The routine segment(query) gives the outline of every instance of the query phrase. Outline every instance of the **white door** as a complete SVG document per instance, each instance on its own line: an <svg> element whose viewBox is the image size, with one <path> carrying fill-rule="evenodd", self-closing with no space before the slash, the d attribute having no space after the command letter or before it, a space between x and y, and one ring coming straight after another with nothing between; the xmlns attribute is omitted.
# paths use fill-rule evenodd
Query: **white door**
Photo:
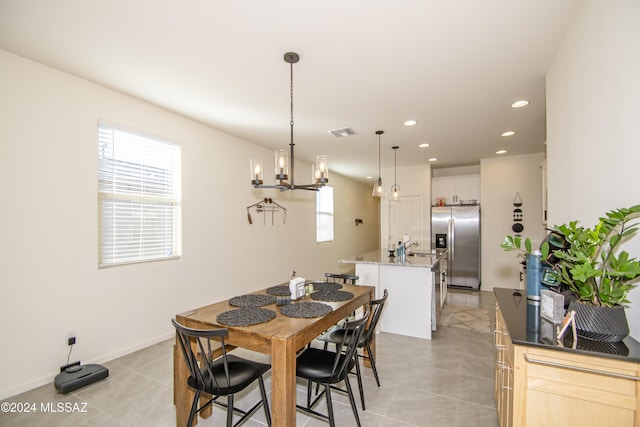
<svg viewBox="0 0 640 427"><path fill-rule="evenodd" d="M429 250L430 247L429 242L424 239L424 228L423 199L422 195L416 194L402 194L400 202L389 202L389 243L397 244L403 237L405 233L409 234L411 241L417 241L419 245L418 248L412 248L419 250Z"/></svg>

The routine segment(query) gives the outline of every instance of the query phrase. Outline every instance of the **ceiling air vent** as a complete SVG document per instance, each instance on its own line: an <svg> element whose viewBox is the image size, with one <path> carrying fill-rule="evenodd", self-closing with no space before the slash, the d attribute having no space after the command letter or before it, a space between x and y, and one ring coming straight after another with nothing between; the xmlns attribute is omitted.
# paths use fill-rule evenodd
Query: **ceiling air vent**
<svg viewBox="0 0 640 427"><path fill-rule="evenodd" d="M354 135L356 135L355 131L349 127L344 127L346 128L341 128L330 130L328 132L336 137L346 137Z"/></svg>

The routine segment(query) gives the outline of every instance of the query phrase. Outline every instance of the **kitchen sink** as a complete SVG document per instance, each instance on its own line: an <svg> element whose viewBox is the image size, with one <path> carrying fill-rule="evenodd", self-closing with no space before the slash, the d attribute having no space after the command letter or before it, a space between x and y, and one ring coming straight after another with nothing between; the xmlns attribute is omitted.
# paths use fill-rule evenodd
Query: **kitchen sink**
<svg viewBox="0 0 640 427"><path fill-rule="evenodd" d="M428 251L430 252L411 252L406 256L423 257L427 257L434 256L437 254L434 252Z"/></svg>

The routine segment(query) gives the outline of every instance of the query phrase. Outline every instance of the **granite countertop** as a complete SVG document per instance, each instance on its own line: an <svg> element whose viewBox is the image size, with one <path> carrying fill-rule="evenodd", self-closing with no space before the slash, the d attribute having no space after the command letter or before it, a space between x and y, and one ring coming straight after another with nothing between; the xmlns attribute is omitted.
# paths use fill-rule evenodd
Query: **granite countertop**
<svg viewBox="0 0 640 427"><path fill-rule="evenodd" d="M406 263L401 263L398 257L389 257L387 250L376 250L360 255L350 257L346 259L338 260L339 263L345 263L358 264L356 263L408 267L431 268L435 268L442 259L446 259L447 251L425 251L413 250L409 253L415 254L406 256Z"/></svg>
<svg viewBox="0 0 640 427"><path fill-rule="evenodd" d="M555 338L556 325L540 316L539 304L527 299L525 290L498 288L494 288L494 292L512 341L516 345L533 346L556 350L616 359L640 363L640 343L631 337L626 337L623 341L616 343L602 342L579 338L576 349L572 348L573 338L569 330L559 343Z"/></svg>

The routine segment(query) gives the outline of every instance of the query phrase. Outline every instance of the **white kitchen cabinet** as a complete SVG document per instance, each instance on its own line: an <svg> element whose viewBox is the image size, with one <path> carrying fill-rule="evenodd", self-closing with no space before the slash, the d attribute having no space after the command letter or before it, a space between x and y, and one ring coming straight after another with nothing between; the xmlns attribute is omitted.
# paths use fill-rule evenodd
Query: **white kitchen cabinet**
<svg viewBox="0 0 640 427"><path fill-rule="evenodd" d="M450 205L460 204L461 201L474 200L480 202L480 175L462 175L460 176L438 177L432 178L432 186L431 197L432 205L437 205L437 200L441 198L445 198L445 204Z"/></svg>

